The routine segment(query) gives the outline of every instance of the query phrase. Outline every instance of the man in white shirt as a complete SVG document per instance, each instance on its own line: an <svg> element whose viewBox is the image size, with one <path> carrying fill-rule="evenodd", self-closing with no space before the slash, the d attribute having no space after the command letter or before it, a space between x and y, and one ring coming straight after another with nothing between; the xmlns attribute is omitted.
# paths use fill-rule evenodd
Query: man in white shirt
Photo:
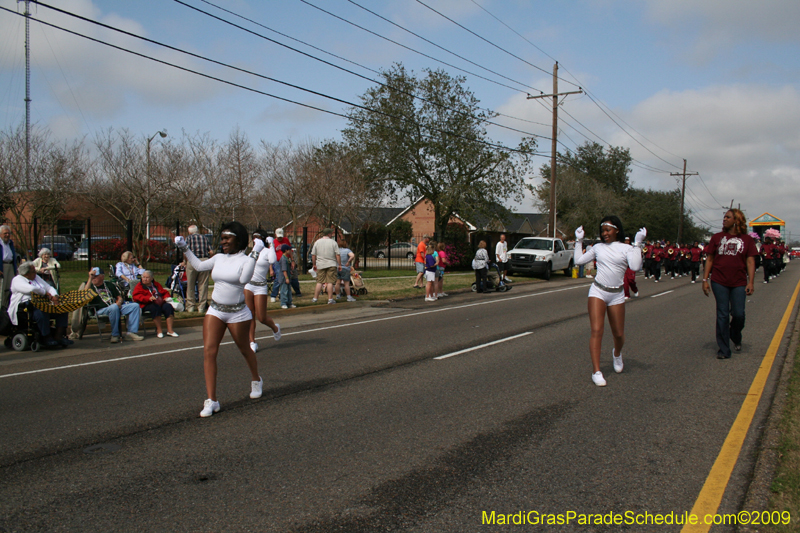
<svg viewBox="0 0 800 533"><path fill-rule="evenodd" d="M505 276L508 269L508 246L505 234L501 234L500 239L496 246L496 262L501 275L501 279L503 282L512 281Z"/></svg>
<svg viewBox="0 0 800 533"><path fill-rule="evenodd" d="M31 300L31 296L35 294L47 297L53 305L59 305L58 292L50 285L36 274L35 269L32 262L24 262L19 267L19 274L13 278L11 285L12 294L8 311L9 317L13 325L18 325L18 308L20 304ZM68 321L68 313L50 314L35 308L33 312L33 318L36 323L43 338L42 342L45 347L70 346L74 342L68 339L64 335ZM50 319L55 318L56 330L51 336Z"/></svg>
<svg viewBox="0 0 800 533"><path fill-rule="evenodd" d="M311 303L316 303L322 289L323 284L326 284L328 296L328 304L336 304L333 293L338 277L338 273L341 269L341 259L338 244L331 237L333 230L329 228L324 228L321 233L322 237L315 242L311 250L313 269L317 275L317 281L314 296Z"/></svg>

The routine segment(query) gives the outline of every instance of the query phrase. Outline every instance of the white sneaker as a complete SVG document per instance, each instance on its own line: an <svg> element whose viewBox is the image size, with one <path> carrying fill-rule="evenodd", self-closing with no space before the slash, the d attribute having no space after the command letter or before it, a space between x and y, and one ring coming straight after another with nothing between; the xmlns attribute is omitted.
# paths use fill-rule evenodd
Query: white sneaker
<svg viewBox="0 0 800 533"><path fill-rule="evenodd" d="M312 298L311 301L313 303L315 303L319 300L316 298Z"/></svg>
<svg viewBox="0 0 800 533"><path fill-rule="evenodd" d="M615 349L612 348L613 367L616 373L621 373L623 370L623 363L622 356L616 356L615 353Z"/></svg>
<svg viewBox="0 0 800 533"><path fill-rule="evenodd" d="M180 337L178 336L180 335L175 332L168 332L165 334L171 337Z"/></svg>
<svg viewBox="0 0 800 533"><path fill-rule="evenodd" d="M274 297L270 297L270 301L271 303L275 303L276 302L276 298Z"/></svg>
<svg viewBox="0 0 800 533"><path fill-rule="evenodd" d="M630 299L631 298L627 296L623 299L625 300L626 300L626 301Z"/></svg>
<svg viewBox="0 0 800 533"><path fill-rule="evenodd" d="M214 413L219 412L220 408L220 404L218 401L214 401L210 399L206 399L204 403L204 407L199 415L202 417L210 417Z"/></svg>
<svg viewBox="0 0 800 533"><path fill-rule="evenodd" d="M279 341L281 338L281 333L280 324L277 324L276 322L275 326L277 327L278 331L273 333L273 336L275 341Z"/></svg>
<svg viewBox="0 0 800 533"><path fill-rule="evenodd" d="M512 282L514 281L510 278L506 278L505 281L508 282Z"/></svg>
<svg viewBox="0 0 800 533"><path fill-rule="evenodd" d="M606 382L603 376L602 372L599 371L592 374L592 381L593 381L595 385L602 387L602 386L606 386Z"/></svg>
<svg viewBox="0 0 800 533"><path fill-rule="evenodd" d="M440 298L448 296L448 294L446 293L438 293L437 297Z"/></svg>
<svg viewBox="0 0 800 533"><path fill-rule="evenodd" d="M250 346L251 350L255 353L257 353L258 349L258 344L255 342L250 342Z"/></svg>
<svg viewBox="0 0 800 533"><path fill-rule="evenodd" d="M327 303L330 304L334 304L336 303L335 299L329 299Z"/></svg>
<svg viewBox="0 0 800 533"><path fill-rule="evenodd" d="M633 297L637 297L638 299L639 295L639 292L637 292L639 291L635 292L631 295L633 295Z"/></svg>
<svg viewBox="0 0 800 533"><path fill-rule="evenodd" d="M350 296L347 296L347 301L350 302L355 302L357 301L354 297Z"/></svg>
<svg viewBox="0 0 800 533"><path fill-rule="evenodd" d="M144 337L132 332L127 332L126 337L127 339L135 341L140 341L144 340Z"/></svg>
<svg viewBox="0 0 800 533"><path fill-rule="evenodd" d="M260 398L262 395L263 383L263 379L260 378L260 381L251 381L251 389L250 398L255 399Z"/></svg>
<svg viewBox="0 0 800 533"><path fill-rule="evenodd" d="M281 308L284 309L288 309L288 305L282 305Z"/></svg>

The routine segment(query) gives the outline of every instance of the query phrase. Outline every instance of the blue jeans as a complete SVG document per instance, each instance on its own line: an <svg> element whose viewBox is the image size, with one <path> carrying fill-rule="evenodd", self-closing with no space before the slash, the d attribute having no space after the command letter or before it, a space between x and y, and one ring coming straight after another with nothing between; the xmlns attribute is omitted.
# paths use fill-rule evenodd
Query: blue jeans
<svg viewBox="0 0 800 533"><path fill-rule="evenodd" d="M280 296L280 302L282 306L285 305L290 308L292 304L292 297L291 284L286 282L282 275L280 279L281 283L278 285L276 282L275 286L279 286Z"/></svg>
<svg viewBox="0 0 800 533"><path fill-rule="evenodd" d="M68 323L68 313L54 314L50 314L35 308L33 314L33 318L37 325L40 332L43 337L49 336L51 332L50 323L50 319L54 317L56 327L61 328L65 328Z"/></svg>
<svg viewBox="0 0 800 533"><path fill-rule="evenodd" d="M270 295L273 299L278 295L279 291L279 287L283 278L282 273L281 266L280 262L272 263L271 264L275 276L275 280L273 283L273 287Z"/></svg>
<svg viewBox="0 0 800 533"><path fill-rule="evenodd" d="M97 315L102 316L108 316L112 327L112 336L116 337L120 337L120 316L123 315L127 316L127 332L137 334L141 313L141 309L137 303L129 302L123 304L121 309L116 303L104 308L97 310Z"/></svg>
<svg viewBox="0 0 800 533"><path fill-rule="evenodd" d="M730 341L737 345L741 345L742 339L742 333L745 323L745 313L746 291L745 286L735 287L727 287L711 281L710 285L716 301L716 338L719 349L717 354L726 357L731 357Z"/></svg>

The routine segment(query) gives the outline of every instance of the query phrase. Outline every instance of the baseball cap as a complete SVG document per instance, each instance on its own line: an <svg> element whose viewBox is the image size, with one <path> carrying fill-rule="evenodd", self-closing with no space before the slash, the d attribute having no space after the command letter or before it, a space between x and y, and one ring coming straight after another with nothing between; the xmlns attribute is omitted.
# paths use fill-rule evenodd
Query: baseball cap
<svg viewBox="0 0 800 533"><path fill-rule="evenodd" d="M94 267L92 270L93 274L96 275L100 275L104 274L104 272L102 268L98 267Z"/></svg>
<svg viewBox="0 0 800 533"><path fill-rule="evenodd" d="M285 252L292 249L291 245L285 244L283 244L280 249L283 252Z"/></svg>

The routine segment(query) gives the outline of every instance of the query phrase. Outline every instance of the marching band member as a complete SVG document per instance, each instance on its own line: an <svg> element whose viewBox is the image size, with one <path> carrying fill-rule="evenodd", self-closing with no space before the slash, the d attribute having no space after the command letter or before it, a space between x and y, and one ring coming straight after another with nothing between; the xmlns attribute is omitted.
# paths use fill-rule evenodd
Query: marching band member
<svg viewBox="0 0 800 533"><path fill-rule="evenodd" d="M623 280L627 268L637 272L642 266L643 260L641 251L647 232L643 227L635 236L635 247L623 242L625 236L621 222L615 215L602 218L599 228L602 242L594 245L591 250L584 253L582 249L582 242L585 234L582 226L576 230L575 265L581 265L597 260L597 274L589 291L588 306L591 330L590 351L593 368L592 380L598 386L605 386L606 382L600 369L600 354L606 312L614 339L612 355L614 370L619 374L623 369L622 350L625 339L624 328L625 312L623 286Z"/></svg>
<svg viewBox="0 0 800 533"><path fill-rule="evenodd" d="M245 304L244 287L252 278L256 262L265 244L260 240L255 240L252 252L248 256L244 253L248 244L248 233L245 227L237 222L229 222L221 226L221 252L202 262L193 254L182 236L175 237L175 243L195 269L199 271L210 271L215 285L212 299L204 319L203 330L205 379L208 398L199 416L208 418L221 409L216 393L217 359L220 343L227 329L246 361L250 371L252 380L250 397L254 399L262 396L263 381L259 375L256 355L250 347L248 338L252 314Z"/></svg>

